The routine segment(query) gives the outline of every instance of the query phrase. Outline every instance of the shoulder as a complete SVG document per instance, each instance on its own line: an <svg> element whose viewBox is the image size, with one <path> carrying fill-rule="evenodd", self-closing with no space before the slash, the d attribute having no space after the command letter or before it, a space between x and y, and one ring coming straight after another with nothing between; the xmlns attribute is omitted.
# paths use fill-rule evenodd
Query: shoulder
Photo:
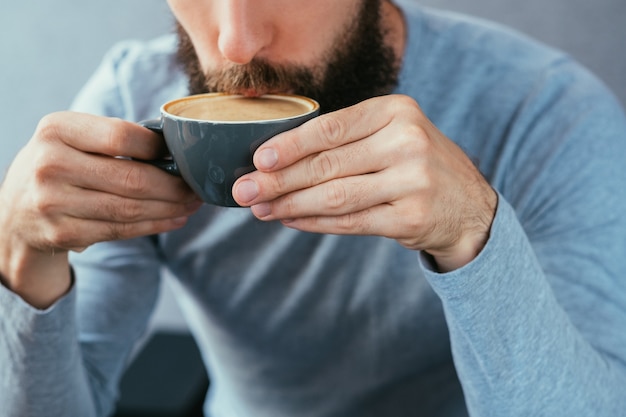
<svg viewBox="0 0 626 417"><path fill-rule="evenodd" d="M407 5L404 10L408 28L407 45L404 58L403 79L405 88L423 91L425 86L434 93L439 94L441 90L457 89L459 93L470 96L484 93L486 87L507 84L509 96L527 91L546 70L563 60L569 59L565 53L541 43L517 31L494 22L458 13L416 6Z"/></svg>
<svg viewBox="0 0 626 417"><path fill-rule="evenodd" d="M76 98L72 107L76 110L133 120L143 119L157 116L161 104L171 98L187 94L187 81L176 60L177 41L175 35L167 35L148 41L129 40L121 42L115 45L107 52L98 68Z"/></svg>
<svg viewBox="0 0 626 417"><path fill-rule="evenodd" d="M600 79L566 53L499 24L459 14L412 6L405 9L409 34L400 88L402 92L415 98L428 116L447 136L456 142L475 160L486 177L516 209L523 222L546 207L560 207L549 212L555 222L568 218L566 211L597 201L611 201L614 207L623 207L626 201L616 202L625 194L617 191L626 172L623 159L626 154L626 118L621 104Z"/></svg>
<svg viewBox="0 0 626 417"><path fill-rule="evenodd" d="M113 46L105 56L102 65L110 66L117 74L120 79L128 79L132 80L138 77L149 74L153 77L169 77L172 73L176 71L176 38L172 35L166 35L149 41L129 40L121 42Z"/></svg>
<svg viewBox="0 0 626 417"><path fill-rule="evenodd" d="M547 63L565 55L562 51L551 47L517 30L493 21L461 13L416 5L405 0L402 5L408 29L408 55L419 51L429 59L462 63L471 62L475 64L480 59L491 65L502 65L514 68L527 68Z"/></svg>
<svg viewBox="0 0 626 417"><path fill-rule="evenodd" d="M407 4L405 10L408 29L408 39L399 88L400 92L414 97L433 121L442 129L452 134L467 128L468 123L478 123L495 134L494 129L502 134L516 122L532 123L538 119L550 119L561 123L578 122L582 114L587 114L591 108L600 108L621 124L621 106L613 94L598 78L565 52L542 43L522 33L496 23L464 15Z"/></svg>

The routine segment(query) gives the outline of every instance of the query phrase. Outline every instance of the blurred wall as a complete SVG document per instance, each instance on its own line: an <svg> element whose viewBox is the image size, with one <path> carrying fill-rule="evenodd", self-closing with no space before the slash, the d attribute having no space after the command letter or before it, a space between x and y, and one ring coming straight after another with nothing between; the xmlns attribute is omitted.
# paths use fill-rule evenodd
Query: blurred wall
<svg viewBox="0 0 626 417"><path fill-rule="evenodd" d="M129 38L146 39L171 30L172 20L165 1L151 0L112 0L97 2L78 0L23 0L5 3L0 14L0 58L0 119L2 126L0 137L0 171L2 176L14 156L30 137L39 119L48 112L66 109L77 91L97 66L104 52L119 40ZM466 12L506 23L569 52L594 71L626 102L626 0L423 0L422 4ZM181 329L185 327L169 291L164 291L153 326Z"/></svg>
<svg viewBox="0 0 626 417"><path fill-rule="evenodd" d="M103 55L116 41L129 38L149 39L172 28L172 19L165 1L151 0L112 0L102 1L66 0L45 1L39 0L4 1L0 18L0 60L0 115L3 127L0 139L0 167L3 176L7 166L17 151L30 137L39 119L47 113L66 109L79 89L97 67Z"/></svg>

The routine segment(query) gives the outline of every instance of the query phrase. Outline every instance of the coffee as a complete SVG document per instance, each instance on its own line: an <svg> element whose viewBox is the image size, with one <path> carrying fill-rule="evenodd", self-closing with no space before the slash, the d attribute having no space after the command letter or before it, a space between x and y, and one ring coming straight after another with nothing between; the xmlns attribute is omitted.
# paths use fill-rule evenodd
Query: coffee
<svg viewBox="0 0 626 417"><path fill-rule="evenodd" d="M308 99L291 96L278 96L268 95L254 98L232 95L222 95L218 94L184 98L173 102L167 105L164 110L173 115L189 119L215 121L247 121L270 120L289 118L311 112L315 107L315 103Z"/></svg>

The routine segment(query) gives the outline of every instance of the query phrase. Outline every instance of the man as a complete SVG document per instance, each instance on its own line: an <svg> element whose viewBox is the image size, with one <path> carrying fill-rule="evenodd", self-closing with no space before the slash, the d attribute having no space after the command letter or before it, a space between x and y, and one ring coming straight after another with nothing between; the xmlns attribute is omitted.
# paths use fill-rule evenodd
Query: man
<svg viewBox="0 0 626 417"><path fill-rule="evenodd" d="M1 408L4 415L105 415L113 410L118 380L132 346L144 330L156 299L161 268L176 278L176 289L213 381L204 411L210 416L384 416L413 415L438 416L621 415L626 409L626 331L626 248L625 191L626 120L620 106L596 79L564 55L490 24L414 6L374 0L278 0L258 1L169 0L178 24L178 41L171 36L143 44L127 43L113 50L74 103L75 111L47 116L10 169L0 191L0 244ZM253 159L258 170L239 179L232 189L237 202L251 209L227 209L201 204L182 181L145 164L115 155L151 160L165 152L159 137L132 122L155 116L161 103L188 93L221 90L253 96L271 92L295 92L319 99L325 114L260 146Z"/></svg>

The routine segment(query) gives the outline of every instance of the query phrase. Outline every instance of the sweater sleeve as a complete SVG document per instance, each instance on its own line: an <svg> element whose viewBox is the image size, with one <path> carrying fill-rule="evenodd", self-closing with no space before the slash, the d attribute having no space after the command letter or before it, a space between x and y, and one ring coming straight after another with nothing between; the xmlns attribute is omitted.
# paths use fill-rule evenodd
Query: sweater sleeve
<svg viewBox="0 0 626 417"><path fill-rule="evenodd" d="M75 288L50 308L42 311L35 309L5 287L0 284L0 367L2 371L0 377L0 416L82 415L87 417L95 415L81 360L80 348L76 340L76 323L73 319L76 296Z"/></svg>
<svg viewBox="0 0 626 417"><path fill-rule="evenodd" d="M422 256L422 264L429 282L442 300L450 334L455 363L471 416L623 416L626 409L626 238L626 122L621 109L601 87L583 77L576 82L557 80L542 84L519 112L519 124L511 129L515 157L508 161L507 175L498 181L499 203L488 243L476 259L461 269L443 274L433 271Z"/></svg>

